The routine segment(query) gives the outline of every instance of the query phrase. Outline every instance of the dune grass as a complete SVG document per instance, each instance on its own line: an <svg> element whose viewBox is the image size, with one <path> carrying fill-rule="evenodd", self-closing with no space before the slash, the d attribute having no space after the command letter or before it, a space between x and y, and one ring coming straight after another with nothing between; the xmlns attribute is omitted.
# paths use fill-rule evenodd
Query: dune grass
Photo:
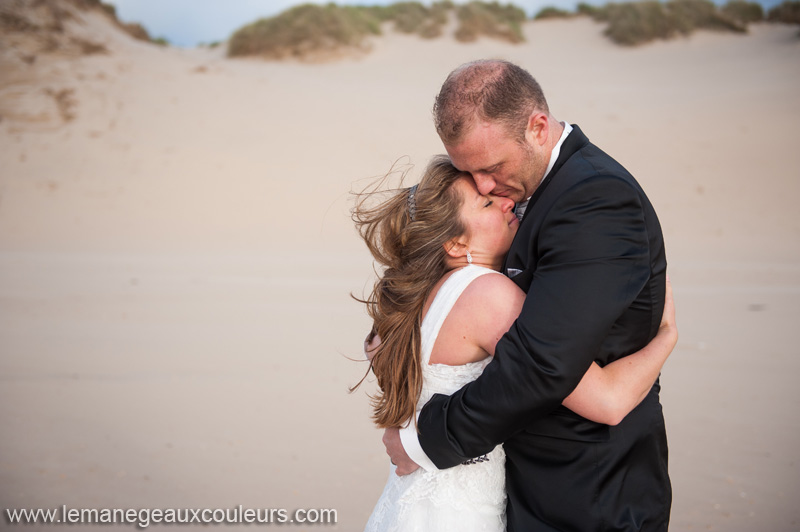
<svg viewBox="0 0 800 532"><path fill-rule="evenodd" d="M709 0L672 0L665 2L646 0L641 2L621 3L612 3L597 7L580 4L577 12L588 15L596 20L608 23L605 34L617 44L633 46L661 39L670 39L681 35L686 36L699 29L706 29L741 33L746 32L746 22L724 12Z"/></svg>
<svg viewBox="0 0 800 532"><path fill-rule="evenodd" d="M341 6L331 3L326 5L306 4L291 8L273 17L261 19L234 32L228 43L228 55L232 57L243 56L259 56L272 59L296 58L303 59L348 49L363 49L367 37L382 34L382 24L390 24L395 31L427 38L440 37L450 15L454 11L459 23L455 35L458 40L467 42L485 36L506 40L514 43L523 41L521 25L526 19L524 11L511 5L474 1L457 7L452 1L444 0L426 6L419 2L399 2L384 6Z"/></svg>
<svg viewBox="0 0 800 532"><path fill-rule="evenodd" d="M792 24L800 24L800 1L784 1L784 2L770 9L767 15L767 20L771 22L776 22Z"/></svg>
<svg viewBox="0 0 800 532"><path fill-rule="evenodd" d="M474 1L457 5L449 0L444 0L425 5L418 1L405 1L383 6L350 6L306 4L291 8L274 17L262 19L241 28L234 33L228 43L228 56L259 56L272 59L324 57L344 49L364 49L367 37L380 35L388 24L395 31L431 39L441 36L451 16L458 22L453 36L460 42L473 42L482 36L518 43L525 41L522 26L528 20L524 11L517 6L496 2ZM635 2L614 3L598 6L582 3L572 12L554 7L545 7L532 18L538 20L583 15L608 24L605 33L615 43L630 46L688 35L699 29L705 29L743 33L747 31L747 24L765 19L763 10L759 4L745 0L732 0L720 8L709 0L643 0ZM800 20L800 1L791 0L769 11L768 20L796 23ZM91 2L100 0L75 0Z"/></svg>
<svg viewBox="0 0 800 532"><path fill-rule="evenodd" d="M459 25L455 33L455 38L461 42L473 42L481 36L485 36L499 39L514 43L519 43L525 40L522 31L522 24L527 18L523 10L510 4L502 5L496 2L489 3L473 1L458 7L457 14Z"/></svg>
<svg viewBox="0 0 800 532"><path fill-rule="evenodd" d="M746 33L746 26L722 13L710 0L672 0L666 4L669 13L680 33L687 36L698 29L704 29L742 33Z"/></svg>
<svg viewBox="0 0 800 532"><path fill-rule="evenodd" d="M576 10L577 15L583 15L591 17L597 19L601 16L604 11L605 6L597 6L585 3L578 3Z"/></svg>
<svg viewBox="0 0 800 532"><path fill-rule="evenodd" d="M438 2L428 7L418 2L400 2L385 6L341 6L331 3L326 5L306 4L291 8L274 17L259 20L236 31L228 42L228 55L232 57L241 56L258 56L275 59L294 58L300 59L346 49L363 49L366 37L381 34L381 23L392 23L395 30L403 33L416 34L428 39L441 36L443 26L447 21L447 11L453 7L451 2Z"/></svg>
<svg viewBox="0 0 800 532"><path fill-rule="evenodd" d="M236 31L232 36L228 44L228 55L232 57L257 55L269 58L280 59L288 57L302 58L312 54L335 50L345 47L361 47L365 36L380 34L379 21L366 10L350 6L304 4L290 9L274 17L259 20Z"/></svg>
<svg viewBox="0 0 800 532"><path fill-rule="evenodd" d="M670 39L678 32L669 19L665 6L661 3L656 1L645 1L634 4L609 4L599 13L600 19L609 22L605 33L611 40L619 44L628 45L635 45L658 39Z"/></svg>
<svg viewBox="0 0 800 532"><path fill-rule="evenodd" d="M382 22L392 22L395 31L408 34L416 34L424 38L435 38L441 36L444 26L448 19L448 13L454 7L451 1L434 2L429 8L419 2L400 2L384 6L367 6L362 8Z"/></svg>
<svg viewBox="0 0 800 532"><path fill-rule="evenodd" d="M533 19L535 20L556 19L571 18L578 15L575 13L552 6L548 6L543 8L538 12L534 15Z"/></svg>
<svg viewBox="0 0 800 532"><path fill-rule="evenodd" d="M721 12L728 17L740 23L746 24L750 23L764 21L765 14L762 6L755 2L750 2L742 0L731 0L719 9Z"/></svg>

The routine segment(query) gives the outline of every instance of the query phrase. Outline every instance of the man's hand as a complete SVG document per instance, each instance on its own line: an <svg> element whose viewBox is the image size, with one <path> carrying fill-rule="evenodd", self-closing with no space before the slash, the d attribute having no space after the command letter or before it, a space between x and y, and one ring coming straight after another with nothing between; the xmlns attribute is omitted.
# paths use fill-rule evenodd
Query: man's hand
<svg viewBox="0 0 800 532"><path fill-rule="evenodd" d="M384 430L384 435L382 440L386 448L386 451L390 458L392 463L396 466L396 474L399 476L404 476L413 472L419 468L419 465L409 458L402 445L399 433L399 429L395 428L389 428Z"/></svg>

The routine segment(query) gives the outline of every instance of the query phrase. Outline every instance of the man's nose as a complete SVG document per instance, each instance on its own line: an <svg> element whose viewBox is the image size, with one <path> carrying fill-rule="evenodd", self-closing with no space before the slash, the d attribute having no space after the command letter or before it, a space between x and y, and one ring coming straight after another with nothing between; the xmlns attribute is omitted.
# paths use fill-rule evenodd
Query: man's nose
<svg viewBox="0 0 800 532"><path fill-rule="evenodd" d="M494 190L496 183L488 174L484 173L477 172L472 174L475 181L478 192L482 195L488 195Z"/></svg>

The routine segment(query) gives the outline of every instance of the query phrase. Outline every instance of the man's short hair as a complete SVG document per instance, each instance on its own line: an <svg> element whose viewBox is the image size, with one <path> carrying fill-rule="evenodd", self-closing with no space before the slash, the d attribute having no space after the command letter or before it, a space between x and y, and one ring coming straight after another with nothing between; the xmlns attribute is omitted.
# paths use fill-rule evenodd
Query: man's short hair
<svg viewBox="0 0 800 532"><path fill-rule="evenodd" d="M436 98L433 110L436 129L444 144L454 144L460 141L476 120L500 122L515 139L521 142L523 140L529 117L535 111L549 113L549 109L541 87L526 70L510 62L499 60L482 60L461 65L449 75Z"/></svg>

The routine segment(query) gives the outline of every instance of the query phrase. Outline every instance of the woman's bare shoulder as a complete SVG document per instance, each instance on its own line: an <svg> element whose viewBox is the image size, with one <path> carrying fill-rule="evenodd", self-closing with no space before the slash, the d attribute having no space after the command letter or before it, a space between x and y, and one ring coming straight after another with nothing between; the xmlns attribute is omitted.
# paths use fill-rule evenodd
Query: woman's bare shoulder
<svg viewBox="0 0 800 532"><path fill-rule="evenodd" d="M510 299L524 298L525 294L513 281L504 275L497 273L488 273L475 279L466 288L461 298L466 302L471 303L479 303L486 306L493 307L493 306L506 307Z"/></svg>
<svg viewBox="0 0 800 532"><path fill-rule="evenodd" d="M503 275L497 274L486 274L477 278L466 288L454 307L453 311L455 320L467 324L469 333L475 343L491 354L494 354L494 346L499 339L510 327L519 315L526 294L512 281Z"/></svg>

